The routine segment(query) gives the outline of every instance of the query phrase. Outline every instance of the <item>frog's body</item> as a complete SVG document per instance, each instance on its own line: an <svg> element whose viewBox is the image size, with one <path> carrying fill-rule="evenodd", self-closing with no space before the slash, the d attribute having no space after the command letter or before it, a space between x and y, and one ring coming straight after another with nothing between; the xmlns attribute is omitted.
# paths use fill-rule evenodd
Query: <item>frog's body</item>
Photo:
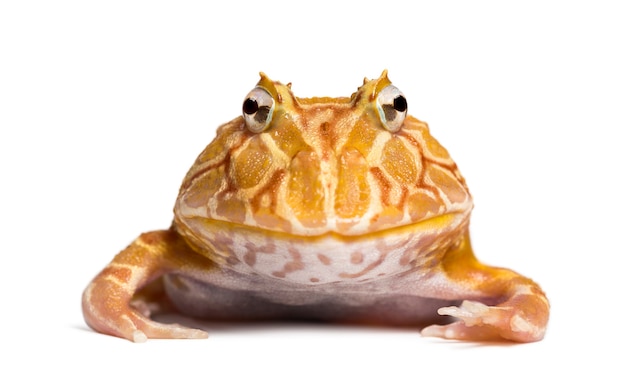
<svg viewBox="0 0 626 378"><path fill-rule="evenodd" d="M196 316L226 319L297 318L401 324L432 324L438 313L455 316L461 320L448 325L426 327L423 334L462 339L504 338L519 341L532 341L542 339L550 310L546 297L535 283L509 270L484 266L474 258L467 233L472 203L466 184L446 150L430 135L427 125L407 115L406 99L383 74L378 80L367 81L349 98L295 98L289 87L270 80L264 75L244 102L243 115L220 127L214 141L202 152L184 179L175 208L173 228L144 234L118 255L86 289L83 298L84 317L95 330L140 341L148 337L205 337L206 332L157 323L148 318L150 303L135 294L148 283L162 277L168 297L180 311ZM441 307L459 303L461 307Z"/></svg>

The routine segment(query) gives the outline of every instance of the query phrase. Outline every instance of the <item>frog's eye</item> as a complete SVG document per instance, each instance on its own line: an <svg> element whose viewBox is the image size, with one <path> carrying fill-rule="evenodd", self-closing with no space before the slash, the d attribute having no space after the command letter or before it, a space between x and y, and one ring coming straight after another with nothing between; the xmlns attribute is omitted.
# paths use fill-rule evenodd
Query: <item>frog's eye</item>
<svg viewBox="0 0 626 378"><path fill-rule="evenodd" d="M392 85L389 85L382 89L377 96L376 103L379 117L384 127L391 132L395 132L399 130L403 123L407 113L407 100L399 89Z"/></svg>
<svg viewBox="0 0 626 378"><path fill-rule="evenodd" d="M268 91L260 87L256 87L249 93L243 103L243 117L247 127L251 131L255 133L261 132L267 128L271 121L274 109L274 100Z"/></svg>

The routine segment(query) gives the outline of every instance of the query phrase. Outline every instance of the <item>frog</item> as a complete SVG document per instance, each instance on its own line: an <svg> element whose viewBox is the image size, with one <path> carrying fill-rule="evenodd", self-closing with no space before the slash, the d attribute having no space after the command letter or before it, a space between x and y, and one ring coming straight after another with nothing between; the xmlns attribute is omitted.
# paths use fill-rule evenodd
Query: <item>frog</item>
<svg viewBox="0 0 626 378"><path fill-rule="evenodd" d="M415 327L423 336L470 342L498 341L533 342L544 339L551 305L538 283L512 270L483 264L476 258L470 243L469 222L473 201L468 186L448 151L431 134L428 124L408 114L407 98L390 80L386 70L376 79L366 79L350 97L295 97L290 84L273 81L265 73L243 100L241 115L218 127L214 138L199 155L181 183L170 228L142 233L115 257L88 285L81 296L84 320L95 331L141 343L150 338L177 339L207 338L207 330L156 320L158 314L172 310L190 318L251 322L293 319L339 323Z"/></svg>

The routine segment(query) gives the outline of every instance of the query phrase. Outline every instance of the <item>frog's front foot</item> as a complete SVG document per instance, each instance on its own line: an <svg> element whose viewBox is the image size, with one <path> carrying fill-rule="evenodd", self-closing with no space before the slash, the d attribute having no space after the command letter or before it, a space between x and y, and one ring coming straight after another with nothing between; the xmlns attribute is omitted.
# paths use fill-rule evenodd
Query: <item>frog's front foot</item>
<svg viewBox="0 0 626 378"><path fill-rule="evenodd" d="M449 339L480 341L494 340L507 340L519 342L532 342L541 340L545 333L547 318L547 311L542 311L548 305L539 298L526 298L527 300L538 299L538 303L523 303L523 307L515 307L521 303L507 303L497 306L488 306L478 302L465 300L459 307L454 306L440 308L437 312L441 315L450 315L460 320L446 325L434 325L424 328L421 333L425 336L431 336Z"/></svg>
<svg viewBox="0 0 626 378"><path fill-rule="evenodd" d="M207 338L208 334L204 331L185 327L177 324L165 324L154 321L149 318L150 312L147 305L143 306L129 306L126 298L132 295L121 282L114 280L111 274L113 266L109 265L109 270L100 275L88 286L83 295L83 311L85 319L90 327L100 332L124 338L136 342L144 342L149 338L183 338L188 339Z"/></svg>
<svg viewBox="0 0 626 378"><path fill-rule="evenodd" d="M83 309L85 318L90 327L100 332L128 339L134 342L145 342L149 338L181 338L188 339L207 338L208 334L204 331L185 327L177 324L163 324L152 320L132 307L118 304L118 306L106 306L104 302L94 296L98 297L100 293L94 293L91 287L88 287L84 294ZM112 298L107 304L114 304ZM98 281L93 284L98 285ZM103 290L101 286L98 290Z"/></svg>
<svg viewBox="0 0 626 378"><path fill-rule="evenodd" d="M183 257L188 247L174 231L166 230L143 234L128 247L117 255L114 259L101 273L97 275L84 291L82 299L83 314L88 325L99 332L125 338L135 342L143 342L150 338L207 338L207 333L201 330L192 329L175 324L162 324L149 319L152 305L143 299L133 299L138 290L153 282L166 272L184 264L171 256L173 250Z"/></svg>

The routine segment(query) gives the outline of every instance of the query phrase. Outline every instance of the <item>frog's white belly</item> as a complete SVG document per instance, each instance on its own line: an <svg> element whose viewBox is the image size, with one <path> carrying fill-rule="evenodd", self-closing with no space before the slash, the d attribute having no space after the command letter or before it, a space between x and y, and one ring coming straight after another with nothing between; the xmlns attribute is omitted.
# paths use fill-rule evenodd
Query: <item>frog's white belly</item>
<svg viewBox="0 0 626 378"><path fill-rule="evenodd" d="M167 294L180 311L194 316L232 320L237 319L295 318L379 322L387 324L414 324L418 321L436 318L438 308L452 304L440 290L448 285L444 277L440 276L437 269L445 252L459 240L467 226L467 218L460 214L446 214L424 222L359 237L348 237L331 234L309 237L264 232L241 226L195 228L187 239L195 249L215 262L214 270L169 274L164 278Z"/></svg>
<svg viewBox="0 0 626 378"><path fill-rule="evenodd" d="M437 317L436 309L455 303L441 296L438 290L449 284L435 269L446 250L459 238L453 237L464 229L465 223L452 218L448 232L442 232L440 227L433 227L431 232L423 229L424 225L415 226L410 232L392 232L348 240L333 235L307 239L277 238L264 233L253 232L246 234L239 231L230 235L214 234L215 248L227 253L209 255L217 264L209 271L199 270L182 274L171 273L164 278L168 296L181 312L200 317L223 319L265 319L288 318L361 321L403 325L432 320Z"/></svg>
<svg viewBox="0 0 626 378"><path fill-rule="evenodd" d="M419 279L408 275L404 278L384 279L375 282L358 284L298 285L266 277L245 275L232 271L219 271L210 275L210 282L175 274L165 276L165 285L168 296L181 313L202 318L233 321L243 320L295 319L312 320L362 322L395 325L418 325L424 322L443 321L436 313L438 308L453 305L459 305L456 301L420 296Z"/></svg>

